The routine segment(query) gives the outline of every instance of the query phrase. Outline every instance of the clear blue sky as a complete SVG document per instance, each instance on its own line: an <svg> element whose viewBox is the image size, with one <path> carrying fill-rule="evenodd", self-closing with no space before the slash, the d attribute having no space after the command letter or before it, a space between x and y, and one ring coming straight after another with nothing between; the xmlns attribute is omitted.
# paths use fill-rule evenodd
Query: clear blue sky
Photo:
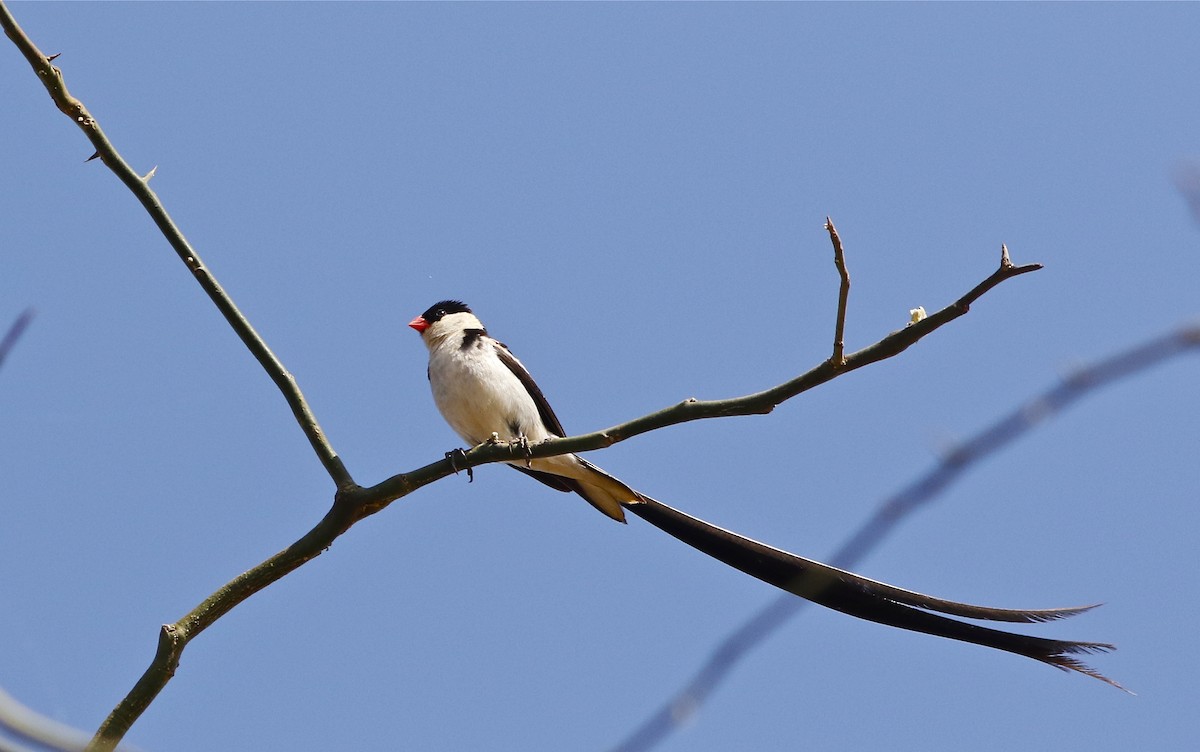
<svg viewBox="0 0 1200 752"><path fill-rule="evenodd" d="M705 519L803 555L826 558L883 497L928 468L938 452L1085 362L1186 321L1199 311L1200 231L1170 179L1176 164L1200 156L1200 5L47 4L13 3L12 10L137 170L159 168L152 184L190 240L292 372L355 478L366 485L435 460L458 442L435 411L425 383L425 348L404 323L440 297L464 298L534 372L569 431L600 429L689 397L728 397L773 385L828 357L837 284L823 218L831 214L846 242L854 284L846 339L855 350L904 325L911 307L942 308L993 271L1003 241L1017 262L1047 265L990 293L966 316L899 357L802 396L769 416L675 426L590 456L626 482ZM332 487L277 393L128 193L102 165L5 39L1 53L0 322L33 305L38 316L0 374L0 686L53 717L92 730L148 665L159 624L177 619L221 584L299 537L328 509ZM776 595L770 588L706 558L635 519L626 528L505 468L488 468L426 488L355 528L323 556L232 612L189 646L178 674L128 737L140 749L607 749L682 683L725 633ZM1116 642L1121 650L1093 662L1139 696L1017 657L809 609L748 659L667 749L1197 749L1196 530L1200 528L1198 361L1192 356L1108 390L976 469L941 502L909 521L859 569L865 575L943 597L1014 608L1105 602L1095 613L1030 630L1047 636Z"/></svg>

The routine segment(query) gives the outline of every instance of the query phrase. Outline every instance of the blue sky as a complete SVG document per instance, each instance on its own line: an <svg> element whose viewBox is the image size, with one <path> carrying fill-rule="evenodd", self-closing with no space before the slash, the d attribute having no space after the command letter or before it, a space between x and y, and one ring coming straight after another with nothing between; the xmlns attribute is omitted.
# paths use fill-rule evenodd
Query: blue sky
<svg viewBox="0 0 1200 752"><path fill-rule="evenodd" d="M855 350L904 325L911 307L942 308L992 272L1003 241L1017 261L1047 268L1001 285L962 318L906 353L802 396L768 416L674 426L589 456L633 486L705 519L799 554L825 559L885 496L927 469L939 452L1083 363L1196 318L1200 230L1171 181L1172 169L1200 155L1196 5L41 4L13 3L14 13L137 170L159 168L152 184L192 243L296 378L348 469L365 485L430 462L458 444L427 394L424 346L403 324L438 298L464 298L532 370L569 431L600 429L689 397L722 398L766 388L828 357L838 285L822 220L832 215L846 244L853 282L846 345ZM148 665L159 624L177 619L221 584L299 537L328 509L332 488L279 395L128 194L54 105L8 41L0 55L0 128L4 139L0 321L35 306L37 317L0 373L0 463L5 521L0 527L0 687L58 720L93 729ZM487 468L425 488L356 527L323 556L233 611L189 646L177 675L128 737L141 749L609 749L675 690L728 632L776 594L634 519L626 528L507 469ZM1200 425L1196 358L1184 358L1107 390L977 468L937 504L907 522L858 570L873 578L944 597L1012 608L1106 602L1093 613L1031 632L1119 644L1093 663L1139 696L1024 659L809 609L748 658L694 721L661 749L1186 749L1200 745L1194 687Z"/></svg>

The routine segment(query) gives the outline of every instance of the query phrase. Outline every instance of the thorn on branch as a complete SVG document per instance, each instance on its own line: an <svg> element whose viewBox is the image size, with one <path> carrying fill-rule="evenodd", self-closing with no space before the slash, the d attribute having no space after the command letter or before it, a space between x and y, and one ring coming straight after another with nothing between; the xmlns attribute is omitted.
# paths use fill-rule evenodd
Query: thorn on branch
<svg viewBox="0 0 1200 752"><path fill-rule="evenodd" d="M96 151L89 157L85 160L85 163L88 162L92 161L100 157L100 155L99 151Z"/></svg>
<svg viewBox="0 0 1200 752"><path fill-rule="evenodd" d="M1006 245L1002 244L1002 250L1000 266L994 273L953 304L958 310L960 315L968 311L972 303L988 291L1002 282L1010 278L1042 269L1042 264L1035 263L1017 266L1012 263Z"/></svg>
<svg viewBox="0 0 1200 752"><path fill-rule="evenodd" d="M51 55L46 58L46 62L48 63L53 61L59 57L60 57L61 53L56 53L52 55Z"/></svg>
<svg viewBox="0 0 1200 752"><path fill-rule="evenodd" d="M147 173L141 178L143 182L147 182L155 176L157 169L157 164Z"/></svg>

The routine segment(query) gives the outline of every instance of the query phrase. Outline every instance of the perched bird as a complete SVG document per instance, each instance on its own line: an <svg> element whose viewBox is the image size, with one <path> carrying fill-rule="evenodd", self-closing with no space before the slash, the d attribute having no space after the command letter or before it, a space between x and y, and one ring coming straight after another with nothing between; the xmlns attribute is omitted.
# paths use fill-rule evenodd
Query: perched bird
<svg viewBox="0 0 1200 752"><path fill-rule="evenodd" d="M427 373L437 407L452 429L473 447L490 439L495 433L500 439L536 443L567 434L530 374L505 345L490 337L481 323L463 302L449 300L439 302L408 324L420 333L430 353ZM573 453L565 455L508 463L513 467L558 490L576 492L604 514L620 522L626 522L622 504L640 501L641 496L617 479Z"/></svg>
<svg viewBox="0 0 1200 752"><path fill-rule="evenodd" d="M888 585L762 544L693 517L638 492L581 457L569 454L508 462L510 466L562 492L574 491L610 518L624 522L626 509L690 546L767 583L834 610L882 624L968 642L1023 655L1063 669L1080 672L1121 688L1117 684L1074 657L1079 654L1113 651L1110 644L1049 639L1001 631L952 619L938 614L1001 622L1043 622L1071 616L1095 608L1091 606L1031 610L990 608L941 599ZM495 440L532 444L567 435L543 394L521 362L502 343L492 338L468 306L457 300L443 300L435 304L407 325L419 332L429 351L428 376L436 406L454 431L472 446Z"/></svg>

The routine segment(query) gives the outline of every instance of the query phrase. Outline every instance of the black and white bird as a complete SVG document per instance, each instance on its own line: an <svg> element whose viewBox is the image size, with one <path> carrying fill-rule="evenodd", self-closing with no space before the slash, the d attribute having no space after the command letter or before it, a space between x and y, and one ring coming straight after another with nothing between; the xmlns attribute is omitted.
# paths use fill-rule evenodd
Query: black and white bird
<svg viewBox="0 0 1200 752"><path fill-rule="evenodd" d="M1030 657L1065 670L1073 670L1121 687L1073 656L1114 650L1112 644L1055 640L1002 631L952 619L940 614L991 621L1032 623L1055 620L1088 611L1095 606L1032 610L991 608L946 600L898 588L777 549L704 522L638 492L581 457L567 454L554 457L512 461L507 464L559 491L575 492L610 518L624 522L626 509L681 541L756 578L821 605L860 618L913 631L969 642ZM446 299L435 304L407 325L419 332L429 351L428 376L436 406L454 431L472 446L496 440L532 444L567 435L544 395L521 362L502 343L493 338L465 303Z"/></svg>
<svg viewBox="0 0 1200 752"><path fill-rule="evenodd" d="M437 407L452 429L473 447L497 436L500 440L536 443L567 434L530 374L505 345L490 337L477 317L461 301L440 301L408 324L420 333L429 350L428 376ZM509 465L558 490L576 492L605 515L624 523L623 504L641 501L641 496L617 479L575 454L513 462Z"/></svg>

